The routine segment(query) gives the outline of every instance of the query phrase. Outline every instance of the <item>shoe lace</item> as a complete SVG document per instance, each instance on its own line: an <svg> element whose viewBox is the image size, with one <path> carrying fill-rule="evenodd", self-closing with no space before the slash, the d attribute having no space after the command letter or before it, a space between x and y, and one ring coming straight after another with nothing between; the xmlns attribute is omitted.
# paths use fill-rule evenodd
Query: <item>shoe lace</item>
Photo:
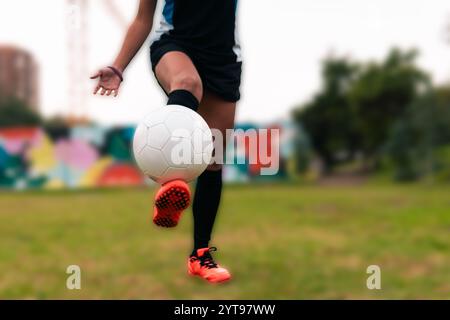
<svg viewBox="0 0 450 320"><path fill-rule="evenodd" d="M217 248L215 247L211 247L203 256L198 258L201 266L204 267L206 267L210 269L213 268L217 268L217 264L214 261L211 255L211 252L217 251Z"/></svg>

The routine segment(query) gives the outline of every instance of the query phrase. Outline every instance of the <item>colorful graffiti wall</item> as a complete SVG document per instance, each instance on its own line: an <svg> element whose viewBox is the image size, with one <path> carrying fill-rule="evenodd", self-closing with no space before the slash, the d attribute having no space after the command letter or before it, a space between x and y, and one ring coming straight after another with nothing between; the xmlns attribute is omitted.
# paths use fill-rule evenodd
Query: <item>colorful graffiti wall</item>
<svg viewBox="0 0 450 320"><path fill-rule="evenodd" d="M130 152L130 145L134 129L130 128L105 129L98 127L79 127L46 132L40 128L18 128L0 129L0 187L17 189L34 188L61 188L121 186L144 184L144 179L133 163Z"/></svg>
<svg viewBox="0 0 450 320"><path fill-rule="evenodd" d="M138 186L150 183L135 166L131 151L131 142L134 131L134 127L116 128L104 128L96 126L84 126L46 131L37 127L21 127L0 129L0 188L15 189L43 188L48 189L75 188L88 188L118 186ZM226 181L248 181L258 177L261 166L257 164L226 165L225 176ZM237 157L248 158L248 150L241 150ZM282 177L286 174L283 165L275 177ZM253 127L248 125L240 128L248 128ZM285 144L281 139L283 149Z"/></svg>

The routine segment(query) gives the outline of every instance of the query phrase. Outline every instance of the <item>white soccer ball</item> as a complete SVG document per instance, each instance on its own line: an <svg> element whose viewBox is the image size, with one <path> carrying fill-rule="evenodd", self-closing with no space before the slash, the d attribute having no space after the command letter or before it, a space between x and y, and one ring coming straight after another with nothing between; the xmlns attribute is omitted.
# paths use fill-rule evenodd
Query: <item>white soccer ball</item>
<svg viewBox="0 0 450 320"><path fill-rule="evenodd" d="M186 107L177 105L169 105L157 109L146 116L136 129L133 141L133 150L136 163L145 175L158 183L163 184L173 180L180 179L188 182L195 179L204 171L211 161L213 149L213 141L211 131L204 119L197 113Z"/></svg>

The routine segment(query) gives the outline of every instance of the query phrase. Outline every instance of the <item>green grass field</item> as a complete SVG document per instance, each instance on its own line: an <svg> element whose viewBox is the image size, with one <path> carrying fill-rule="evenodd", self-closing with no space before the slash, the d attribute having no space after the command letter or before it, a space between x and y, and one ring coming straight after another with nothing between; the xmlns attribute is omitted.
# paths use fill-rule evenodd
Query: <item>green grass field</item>
<svg viewBox="0 0 450 320"><path fill-rule="evenodd" d="M52 298L75 299L85 298L192 299L337 299L368 298L384 299L411 298L450 298L450 188L441 186L383 186L327 187L270 184L272 185L227 186L213 244L220 248L216 255L219 261L233 272L234 281L220 286L213 286L187 276L185 265L191 242L191 213L187 212L178 228L171 230L159 229L150 224L149 211L154 190L108 190L76 192L34 193L0 193L0 298ZM382 291L369 291L366 286L366 267L372 264L380 265L382 272ZM72 264L78 264L82 270L82 290L70 291L66 289L66 267Z"/></svg>

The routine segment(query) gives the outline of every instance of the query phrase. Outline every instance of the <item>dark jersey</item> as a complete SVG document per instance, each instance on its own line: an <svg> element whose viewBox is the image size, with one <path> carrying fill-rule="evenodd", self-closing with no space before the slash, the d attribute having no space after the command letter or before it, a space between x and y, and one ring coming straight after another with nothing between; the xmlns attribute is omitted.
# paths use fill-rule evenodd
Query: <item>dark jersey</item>
<svg viewBox="0 0 450 320"><path fill-rule="evenodd" d="M160 20L160 26L155 32L155 37L153 41L161 40L167 38L176 43L180 43L186 46L192 47L196 50L211 54L231 57L236 61L241 61L240 45L238 40L236 15L237 7L237 0L165 0L163 4Z"/></svg>

